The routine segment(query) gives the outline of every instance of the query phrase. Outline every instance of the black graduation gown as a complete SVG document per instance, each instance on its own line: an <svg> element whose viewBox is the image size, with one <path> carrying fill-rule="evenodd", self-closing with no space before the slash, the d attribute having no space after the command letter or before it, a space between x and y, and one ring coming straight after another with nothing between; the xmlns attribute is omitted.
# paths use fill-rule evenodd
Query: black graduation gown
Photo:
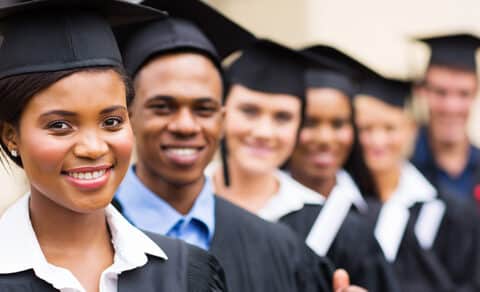
<svg viewBox="0 0 480 292"><path fill-rule="evenodd" d="M349 272L352 284L361 286L367 289L371 292L380 291L400 291L391 266L387 263L379 246L376 242L372 233L365 219L352 209L347 215L328 251L327 255L330 260L332 260L336 267L344 269ZM320 205L310 205L306 204L302 209L284 216L279 220L290 227L304 240L307 238L315 222L323 207Z"/></svg>
<svg viewBox="0 0 480 292"><path fill-rule="evenodd" d="M225 271L229 290L233 292L258 292L279 291L286 292L331 291L332 271L331 267L327 260L317 256L287 227L280 224L268 222L232 204L221 198L216 197L215 214L215 232L210 250L219 261Z"/></svg>
<svg viewBox="0 0 480 292"><path fill-rule="evenodd" d="M426 250L420 246L415 234L415 226L423 203L414 204L410 209L410 215L406 230L398 251L396 259L393 264L396 276L403 291L438 291L459 292L480 291L480 281L479 228L476 219L477 215L474 208L469 208L460 199L442 196L446 206L446 211L443 218L432 249ZM381 208L381 203L373 199L368 201L373 228Z"/></svg>
<svg viewBox="0 0 480 292"><path fill-rule="evenodd" d="M222 269L214 257L202 250L178 240L170 239L163 236L147 233L164 251L168 255L168 260L164 260L153 256L148 256L148 262L145 266L132 270L121 273L118 279L118 292L129 292L133 291L152 292L179 292L183 291L194 292L215 292L228 291L225 284L224 274ZM53 286L39 278L34 274L33 270L28 270L22 272L10 274L0 274L0 291L5 292L48 292L57 291Z"/></svg>
<svg viewBox="0 0 480 292"><path fill-rule="evenodd" d="M442 195L441 198L446 204L446 211L432 249L433 256L448 276L447 278L446 285L448 291L480 291L480 225L478 224L480 221L476 205L469 204L468 202L456 197L446 195ZM413 207L411 212L412 220L416 220L420 211L420 207L418 204Z"/></svg>
<svg viewBox="0 0 480 292"><path fill-rule="evenodd" d="M420 291L424 292L435 291L445 291L446 286L441 275L446 276L443 269L431 252L421 248L417 240L414 232L415 220L414 216L410 215L402 240L399 247L395 261L392 264L396 278L402 291ZM379 201L372 199L367 201L369 206L369 217L372 231L374 230L382 205Z"/></svg>

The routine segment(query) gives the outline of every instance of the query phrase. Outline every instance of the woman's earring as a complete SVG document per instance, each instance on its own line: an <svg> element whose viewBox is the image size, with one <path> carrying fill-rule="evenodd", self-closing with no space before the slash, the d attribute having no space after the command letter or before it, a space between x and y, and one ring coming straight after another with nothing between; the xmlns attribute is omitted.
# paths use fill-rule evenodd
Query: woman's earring
<svg viewBox="0 0 480 292"><path fill-rule="evenodd" d="M11 150L11 154L13 157L17 157L18 155L18 154L17 150Z"/></svg>

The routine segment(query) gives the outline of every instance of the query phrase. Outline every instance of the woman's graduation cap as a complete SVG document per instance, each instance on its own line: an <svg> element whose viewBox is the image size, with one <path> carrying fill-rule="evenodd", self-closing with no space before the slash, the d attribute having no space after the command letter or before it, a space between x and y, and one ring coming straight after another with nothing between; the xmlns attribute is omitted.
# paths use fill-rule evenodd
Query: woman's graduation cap
<svg viewBox="0 0 480 292"><path fill-rule="evenodd" d="M118 0L31 0L0 6L0 19L1 24L0 33L1 38L0 53L0 78L26 73L47 72L94 66L122 66L122 59L115 39L111 29L116 26L130 24L165 17L165 14L157 10Z"/></svg>
<svg viewBox="0 0 480 292"><path fill-rule="evenodd" d="M363 95L367 95L378 99L386 103L396 107L405 107L407 103L411 96L412 82L395 79L388 78L378 75L376 76L371 76L367 77L360 82L360 86L358 94Z"/></svg>
<svg viewBox="0 0 480 292"><path fill-rule="evenodd" d="M303 103L305 92L305 81L304 76L309 60L302 54L284 46L269 40L258 40L243 51L240 57L227 68L227 74L231 84L239 84L256 91L275 94L286 94L295 96L301 99Z"/></svg>
<svg viewBox="0 0 480 292"><path fill-rule="evenodd" d="M359 83L357 95L365 95L373 97L395 107L405 107L411 97L412 81L403 80L385 77L365 65L361 64L359 61L351 67L356 71L356 75L359 79Z"/></svg>
<svg viewBox="0 0 480 292"><path fill-rule="evenodd" d="M418 38L417 40L425 43L431 48L431 53L429 65L439 65L452 67L466 70L476 72L476 52L480 44L480 40L478 37L471 34L454 34L450 35L436 36L432 37Z"/></svg>
<svg viewBox="0 0 480 292"><path fill-rule="evenodd" d="M331 69L319 67L313 64L308 69L306 75L306 84L308 88L331 88L339 90L348 96L353 97L356 93L358 89L358 76L356 76L355 68L360 65L356 60L344 53L332 47L324 45L316 45L304 49L301 51L315 59L319 59L320 62L329 62L339 69Z"/></svg>

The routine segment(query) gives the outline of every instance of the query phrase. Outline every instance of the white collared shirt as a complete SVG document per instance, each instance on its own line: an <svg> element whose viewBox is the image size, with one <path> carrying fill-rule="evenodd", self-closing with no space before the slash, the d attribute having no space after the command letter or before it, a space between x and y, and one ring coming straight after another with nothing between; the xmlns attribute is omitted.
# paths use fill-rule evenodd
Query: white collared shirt
<svg viewBox="0 0 480 292"><path fill-rule="evenodd" d="M29 194L27 194L8 209L0 219L0 233L2 238L0 242L0 274L9 274L29 270L33 270L37 277L49 283L55 288L64 292L85 292L85 290L73 274L67 269L48 263L42 251L32 226L29 214ZM113 264L102 273L99 285L99 292L117 292L118 275L125 271L134 269L145 265L148 261L147 254L166 259L166 255L161 248L146 235L126 221L112 205L104 209L112 237L112 242L115 252Z"/></svg>
<svg viewBox="0 0 480 292"><path fill-rule="evenodd" d="M422 203L422 208L415 224L415 235L421 247L428 249L432 247L444 215L446 206L443 201L437 199L437 191L427 179L410 163L406 162L402 167L401 172L400 179L396 190L388 201L384 203L377 220L374 233L388 261L392 262L395 261L398 251L406 229L410 215L410 208L416 203Z"/></svg>
<svg viewBox="0 0 480 292"><path fill-rule="evenodd" d="M320 256L326 256L341 227L353 205L357 208L359 212L366 213L368 208L367 204L363 198L357 186L350 175L344 170L339 170L336 175L336 184L329 195L325 204L315 221L306 239L306 244Z"/></svg>
<svg viewBox="0 0 480 292"><path fill-rule="evenodd" d="M282 171L278 170L275 175L279 184L279 190L257 213L257 215L266 220L271 221L277 221L282 217L288 214L299 210L303 208L305 204L322 205L325 201L325 197L318 193L304 186Z"/></svg>

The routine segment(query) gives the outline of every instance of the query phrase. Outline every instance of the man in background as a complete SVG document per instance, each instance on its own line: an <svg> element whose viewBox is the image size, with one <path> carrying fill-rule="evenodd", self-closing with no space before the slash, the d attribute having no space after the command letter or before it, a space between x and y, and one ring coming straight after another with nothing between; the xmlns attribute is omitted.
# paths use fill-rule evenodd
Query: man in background
<svg viewBox="0 0 480 292"><path fill-rule="evenodd" d="M429 45L431 49L431 58L422 83L418 87L417 94L427 102L429 114L429 120L426 126L420 130L413 156L412 161L442 193L448 194L466 199L473 199L480 201L480 150L472 145L467 134L467 124L473 103L478 90L478 80L475 57L476 50L480 44L480 40L475 36L467 34L457 34L423 39L419 40Z"/></svg>

